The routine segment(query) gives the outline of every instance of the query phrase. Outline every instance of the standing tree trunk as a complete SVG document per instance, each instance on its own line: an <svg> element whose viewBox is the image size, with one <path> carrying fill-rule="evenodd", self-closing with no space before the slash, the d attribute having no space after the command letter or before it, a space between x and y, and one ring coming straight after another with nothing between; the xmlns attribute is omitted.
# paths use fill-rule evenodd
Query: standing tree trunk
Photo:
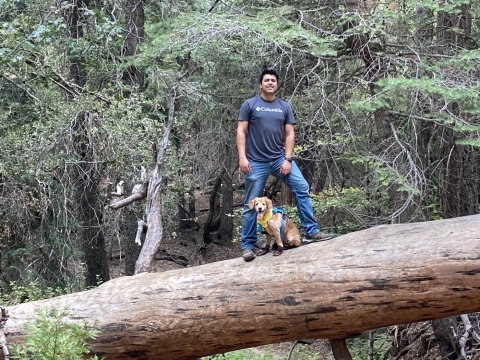
<svg viewBox="0 0 480 360"><path fill-rule="evenodd" d="M122 50L122 56L129 56L133 57L139 53L139 45L143 42L144 38L145 8L146 0L126 0L124 9L125 13L125 38ZM133 65L129 65L123 72L123 81L132 87L137 87L139 91L142 91L144 87L144 76L142 71L137 67ZM124 94L125 97L130 97L131 89Z"/></svg>
<svg viewBox="0 0 480 360"><path fill-rule="evenodd" d="M346 339L331 339L330 342L332 350L335 360L352 360L352 358L351 354L350 354L346 344Z"/></svg>
<svg viewBox="0 0 480 360"><path fill-rule="evenodd" d="M99 195L96 161L89 133L94 121L94 114L88 111L78 113L73 120L71 126L72 137L71 135L72 146L77 162L74 172L76 177L75 190L77 209L77 218L81 224L81 229L80 233L86 268L85 283L86 287L97 286L99 282L107 282L110 278L104 236L100 225L103 220L103 211L98 201ZM64 14L68 28L69 35L74 43L83 37L83 29L82 8L87 8L90 0L78 0L72 2L72 6L67 9ZM75 51L73 46L68 57L71 61L69 78L80 88L84 87L86 78L83 69L83 59ZM71 102L74 98L74 92L66 91L66 100Z"/></svg>
<svg viewBox="0 0 480 360"><path fill-rule="evenodd" d="M444 218L455 217L474 214L478 213L478 196L477 163L476 152L472 146L456 144L462 138L462 134L454 129L445 127L442 138L441 149L441 162L442 166L440 170L441 212ZM457 48L466 49L471 48L471 24L470 5L464 4L458 8L459 14L440 11L437 17L437 39L439 47L445 51L453 48L452 52L458 52ZM467 116L455 101L449 104L449 112L459 121L463 121Z"/></svg>
<svg viewBox="0 0 480 360"><path fill-rule="evenodd" d="M478 213L478 191L477 168L477 157L476 152L471 146L457 145L458 140L462 138L462 134L445 125L439 142L441 159L439 172L440 204L440 211L443 218L451 218ZM437 38L439 53L446 52L457 52L458 48L469 49L471 34L471 16L469 12L470 5L464 4L458 8L459 13L450 13L439 11L437 17ZM440 344L441 358L450 359L457 359L455 342L450 331L450 325L457 322L455 319L434 320L433 325L434 333ZM450 113L460 121L465 117L458 103L454 102L448 105Z"/></svg>
<svg viewBox="0 0 480 360"><path fill-rule="evenodd" d="M179 194L178 205L178 209L179 229L181 230L188 229L197 228L197 225L195 221L196 214L194 193L194 189L192 186L189 191L184 193L183 191Z"/></svg>
<svg viewBox="0 0 480 360"><path fill-rule="evenodd" d="M371 42L368 35L354 31L353 34L349 34L345 40L346 44L351 50L352 54L357 56L364 62L366 71L365 76L366 81L368 81L372 98L377 96L378 88L378 81L389 76L390 64L388 58L381 55L377 55L376 52L383 52L382 44ZM406 173L404 168L405 164L394 159L404 159L398 155L409 150L400 147L398 136L396 133L395 124L396 116L389 111L390 105L377 108L374 112L374 120L378 135L383 161L401 173ZM412 197L405 191L398 192L400 185L395 182L391 183L388 191L391 204L393 204L393 213L391 216L391 221L402 222L409 221L412 214L412 210L409 206ZM347 12L359 12L359 0L349 0L345 3ZM350 31L355 28L357 24L348 20L343 27L344 31ZM405 158L409 159L409 154L406 154ZM389 103L389 99L384 100ZM414 164L410 164L406 166L411 166Z"/></svg>
<svg viewBox="0 0 480 360"><path fill-rule="evenodd" d="M449 360L454 360L458 359L458 354L456 349L455 342L450 331L450 328L457 329L458 323L454 317L447 317L449 318L439 319L432 321L432 325L433 331L439 347L439 351L442 359Z"/></svg>
<svg viewBox="0 0 480 360"><path fill-rule="evenodd" d="M232 173L229 169L225 171L222 171L221 178L222 186L221 190L222 194L222 202L220 218L220 225L217 236L219 240L215 241L221 245L225 245L231 243L233 228L233 194Z"/></svg>
<svg viewBox="0 0 480 360"><path fill-rule="evenodd" d="M77 209L77 218L81 224L81 235L82 249L84 253L86 270L85 279L85 285L90 288L110 279L108 262L107 258L104 234L100 226L103 220L103 210L100 205L98 200L100 197L98 186L99 181L97 177L96 160L93 153L93 146L89 140L89 130L92 125L92 114L89 112L84 112L77 115L71 124L73 149L77 159L77 167L74 169L76 178L75 189L75 193Z"/></svg>
<svg viewBox="0 0 480 360"><path fill-rule="evenodd" d="M478 191L477 168L477 158L476 151L470 146L464 146L456 144L459 139L459 135L452 129L446 128L443 133L441 151L441 162L442 166L440 170L440 209L443 218L449 218L468 215L472 215L478 213Z"/></svg>
<svg viewBox="0 0 480 360"><path fill-rule="evenodd" d="M176 96L176 92L179 82L177 82L171 91L171 95L169 105L168 121L163 136L162 142L158 151L155 166L150 176L149 180L147 193L146 214L147 232L144 243L135 267L135 274L150 271L151 265L163 239L162 201L163 179L162 173L166 149L167 149L169 136L173 126L175 112L174 107Z"/></svg>
<svg viewBox="0 0 480 360"><path fill-rule="evenodd" d="M213 242L213 239L211 233L211 229L213 224L215 220L215 212L217 201L220 185L221 187L221 180L225 169L223 169L216 179L212 189L210 193L209 202L209 209L208 216L205 222L203 227L198 231L203 233L203 239L205 244L209 244Z"/></svg>
<svg viewBox="0 0 480 360"><path fill-rule="evenodd" d="M82 9L87 9L91 0L71 0L68 2L72 5L64 11L65 22L67 25L68 35L74 44L83 37L83 21L81 13ZM70 60L69 77L72 82L80 87L85 87L86 76L83 70L84 65L83 63L83 59L74 45L69 48L68 59ZM73 92L66 91L65 93L67 101L73 100L74 96Z"/></svg>
<svg viewBox="0 0 480 360"><path fill-rule="evenodd" d="M430 184L431 179L430 160L430 151L429 146L434 130L434 121L419 120L413 119L413 124L411 138L415 140L412 147L416 150L415 163L416 167L425 180L424 184ZM416 32L415 36L418 42L423 46L427 47L432 43L434 34L433 23L429 22L428 19L434 17L433 10L428 8L420 7L416 9L415 17L416 23ZM416 217L417 220L430 220L429 205L429 186L423 186L421 190L421 194L416 196L415 202L421 204L421 212ZM415 95L420 98L419 104L420 104L423 116L426 117L430 112L428 100L419 92Z"/></svg>
<svg viewBox="0 0 480 360"><path fill-rule="evenodd" d="M137 236L138 228L142 224L138 225L138 217L136 213L133 209L126 209L125 213L126 213L124 221L127 226L124 237L122 236L125 242L125 275L134 275L135 271L135 264L138 257L140 253L142 240L143 242L145 238L143 227L142 227L139 239L141 243L139 244L135 241ZM133 226L133 224L137 224L137 227Z"/></svg>

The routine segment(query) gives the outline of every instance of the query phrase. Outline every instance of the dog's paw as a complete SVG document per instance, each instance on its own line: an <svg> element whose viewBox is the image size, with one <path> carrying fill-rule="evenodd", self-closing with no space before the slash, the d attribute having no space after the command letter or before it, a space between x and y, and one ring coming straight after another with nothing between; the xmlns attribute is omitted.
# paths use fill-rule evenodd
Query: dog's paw
<svg viewBox="0 0 480 360"><path fill-rule="evenodd" d="M267 245L265 245L257 255L257 256L261 256L267 254L269 251L269 246Z"/></svg>
<svg viewBox="0 0 480 360"><path fill-rule="evenodd" d="M274 251L273 256L277 256L282 255L284 249L283 248L283 247L278 246L276 250Z"/></svg>

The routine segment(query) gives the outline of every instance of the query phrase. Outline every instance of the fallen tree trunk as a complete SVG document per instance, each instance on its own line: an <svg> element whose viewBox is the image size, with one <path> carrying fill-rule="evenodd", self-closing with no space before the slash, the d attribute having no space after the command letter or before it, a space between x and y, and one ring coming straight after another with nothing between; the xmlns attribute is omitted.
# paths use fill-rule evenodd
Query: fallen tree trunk
<svg viewBox="0 0 480 360"><path fill-rule="evenodd" d="M38 306L70 309L70 321L97 321L96 327L101 331L97 339L90 343L93 353L109 359L191 359L238 349L307 338L345 339L367 330L395 324L415 322L480 311L480 215L422 223L381 226L345 235L326 242L313 244L284 252L281 257L265 256L246 263L241 258L161 273L148 273L114 279L92 290L45 300L8 307L10 318L4 323L8 343L23 341L26 320Z"/></svg>

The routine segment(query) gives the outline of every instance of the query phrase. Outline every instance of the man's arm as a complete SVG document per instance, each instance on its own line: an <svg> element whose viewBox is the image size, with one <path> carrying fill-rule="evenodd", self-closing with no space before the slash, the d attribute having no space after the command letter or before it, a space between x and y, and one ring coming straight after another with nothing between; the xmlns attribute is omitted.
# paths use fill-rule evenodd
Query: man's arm
<svg viewBox="0 0 480 360"><path fill-rule="evenodd" d="M236 142L238 151L239 163L240 170L244 173L248 173L250 170L250 165L248 160L246 156L246 135L248 131L248 121L238 121L237 126Z"/></svg>
<svg viewBox="0 0 480 360"><path fill-rule="evenodd" d="M293 156L295 141L294 125L292 124L286 124L285 127L285 157L290 158Z"/></svg>
<svg viewBox="0 0 480 360"><path fill-rule="evenodd" d="M291 158L293 154L294 146L295 142L294 125L292 124L286 124L285 127L285 157L287 158ZM291 165L290 161L284 160L280 168L280 173L284 175L288 175L291 171Z"/></svg>

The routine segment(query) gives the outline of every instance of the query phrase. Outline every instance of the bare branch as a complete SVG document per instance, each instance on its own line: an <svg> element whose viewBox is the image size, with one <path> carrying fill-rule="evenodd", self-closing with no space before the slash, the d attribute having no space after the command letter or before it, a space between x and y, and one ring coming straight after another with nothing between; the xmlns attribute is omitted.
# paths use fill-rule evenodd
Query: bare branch
<svg viewBox="0 0 480 360"><path fill-rule="evenodd" d="M146 181L139 186L141 187L136 187L138 186L137 184L135 188L134 186L134 190L136 189L135 193L134 193L128 197L119 201L113 202L106 206L114 210L127 206L136 201L144 199L147 195L147 191L149 182L147 181Z"/></svg>
<svg viewBox="0 0 480 360"><path fill-rule="evenodd" d="M212 5L208 11L208 12L212 12L215 7L220 0L215 0L215 1Z"/></svg>

